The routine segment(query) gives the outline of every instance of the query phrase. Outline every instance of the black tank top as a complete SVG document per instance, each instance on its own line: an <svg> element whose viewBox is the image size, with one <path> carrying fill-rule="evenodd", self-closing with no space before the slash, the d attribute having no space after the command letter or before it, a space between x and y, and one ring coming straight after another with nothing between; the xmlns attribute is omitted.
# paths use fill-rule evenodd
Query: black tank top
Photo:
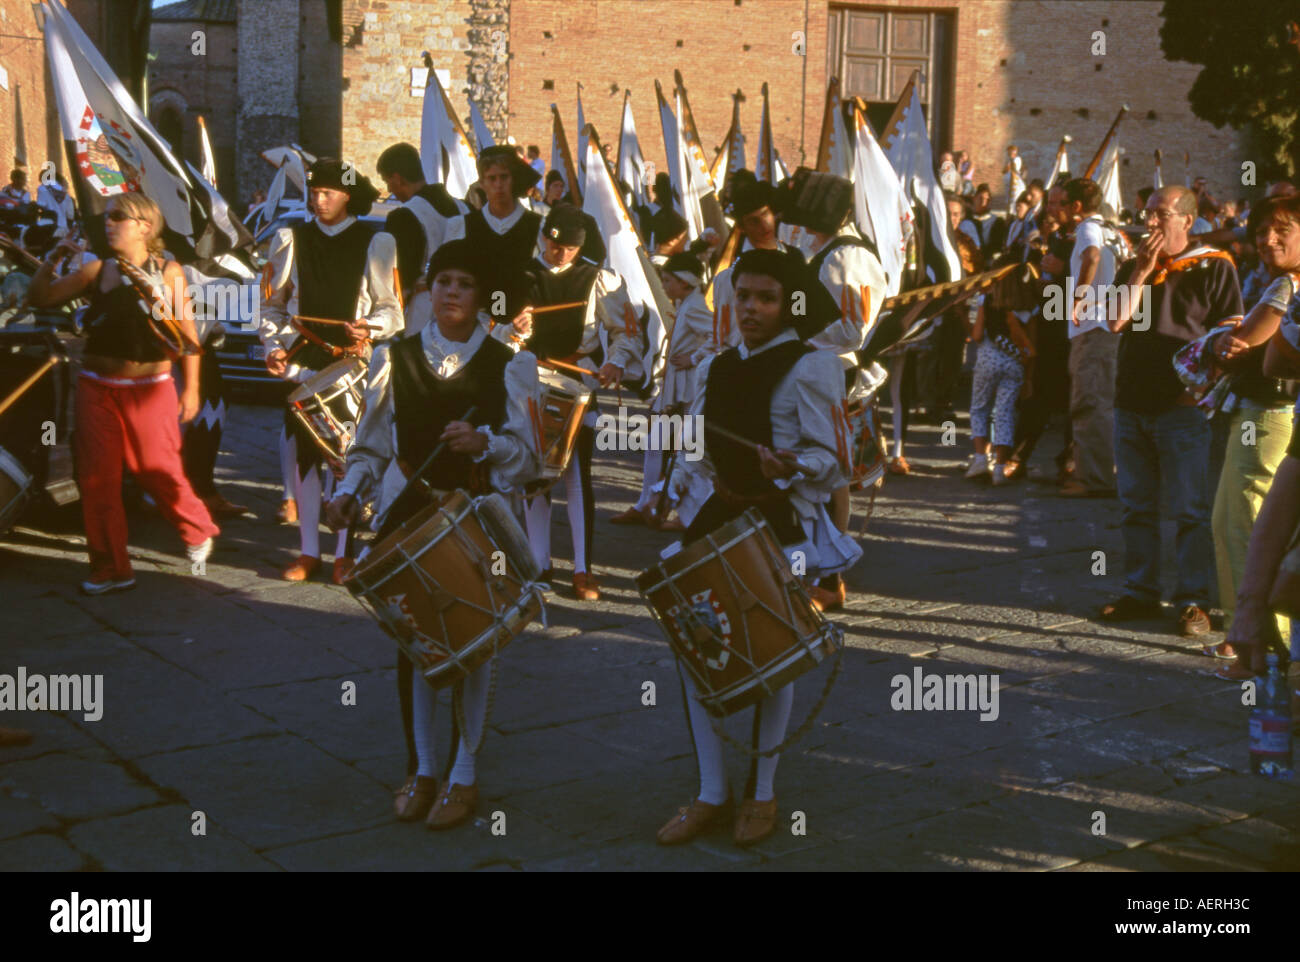
<svg viewBox="0 0 1300 962"><path fill-rule="evenodd" d="M327 235L313 221L293 226L294 254L297 269L299 313L306 316L350 321L355 319L357 303L360 296L372 231L359 220L337 234ZM318 371L336 360L326 349L309 342L295 358L295 363ZM351 343L343 326L301 322L303 327L328 343L342 347Z"/></svg>
<svg viewBox="0 0 1300 962"><path fill-rule="evenodd" d="M159 362L169 360L161 342L151 329L151 305L127 278L119 273L119 280L107 293L101 289L103 273L98 279L85 316L85 325L88 335L85 354L144 363ZM163 285L163 270L166 262L152 254L141 269L159 286ZM103 270L108 270L113 261L105 261Z"/></svg>
<svg viewBox="0 0 1300 962"><path fill-rule="evenodd" d="M473 210L465 216L465 236L486 265L488 289L485 301L491 305L494 292L500 291L505 293L508 317L513 317L522 306L522 297L527 291L529 265L533 262L542 219L537 213L526 210L517 222L504 234L499 234L489 226L481 210Z"/></svg>

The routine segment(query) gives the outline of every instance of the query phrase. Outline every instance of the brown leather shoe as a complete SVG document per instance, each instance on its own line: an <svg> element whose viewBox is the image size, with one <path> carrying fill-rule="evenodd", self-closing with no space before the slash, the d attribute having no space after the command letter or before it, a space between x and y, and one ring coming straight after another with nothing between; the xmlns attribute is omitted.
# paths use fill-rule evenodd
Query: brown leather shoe
<svg viewBox="0 0 1300 962"><path fill-rule="evenodd" d="M319 558L301 555L282 570L282 580L294 582L300 582L308 580L319 568L321 563Z"/></svg>
<svg viewBox="0 0 1300 962"><path fill-rule="evenodd" d="M690 806L679 808L678 813L663 826L657 833L658 844L671 845L682 844L691 840L698 836L712 824L729 814L733 807L733 803L730 799L721 805L714 805L702 802L698 798L693 800Z"/></svg>
<svg viewBox="0 0 1300 962"><path fill-rule="evenodd" d="M218 493L202 499L213 519L225 519L241 517L248 513L248 507L232 503Z"/></svg>
<svg viewBox="0 0 1300 962"><path fill-rule="evenodd" d="M899 475L910 475L910 466L905 457L900 456L895 458L890 458L887 464L887 469L890 474Z"/></svg>
<svg viewBox="0 0 1300 962"><path fill-rule="evenodd" d="M816 585L811 585L808 590L813 607L824 613L842 608L844 596Z"/></svg>
<svg viewBox="0 0 1300 962"><path fill-rule="evenodd" d="M438 783L435 777L414 775L409 777L405 783L395 794L395 813L398 819L404 821L419 821L427 816L438 795Z"/></svg>
<svg viewBox="0 0 1300 962"><path fill-rule="evenodd" d="M648 522L647 514L634 506L610 518L610 523L617 525L646 525Z"/></svg>
<svg viewBox="0 0 1300 962"><path fill-rule="evenodd" d="M1208 633L1211 629L1211 624L1208 614L1202 609L1195 605L1187 605L1180 610L1178 628L1179 635L1183 637L1196 637Z"/></svg>
<svg viewBox="0 0 1300 962"><path fill-rule="evenodd" d="M332 572L332 583L335 585L343 585L344 580L353 569L356 563L354 559L343 557L345 558L336 558L333 563Z"/></svg>
<svg viewBox="0 0 1300 962"><path fill-rule="evenodd" d="M744 800L736 817L733 838L737 845L744 846L755 844L773 833L776 827L777 809L776 798L762 802L751 799Z"/></svg>
<svg viewBox="0 0 1300 962"><path fill-rule="evenodd" d="M25 730L13 728L0 727L0 747L16 747L28 744L33 740L33 736L31 732Z"/></svg>
<svg viewBox="0 0 1300 962"><path fill-rule="evenodd" d="M573 579L574 596L579 600L590 601L598 600L600 596L599 587L595 577L586 572L575 572Z"/></svg>
<svg viewBox="0 0 1300 962"><path fill-rule="evenodd" d="M294 524L298 522L298 509L295 499L290 498L283 501L277 513L277 519L280 524Z"/></svg>
<svg viewBox="0 0 1300 962"><path fill-rule="evenodd" d="M428 815L426 822L427 827L434 830L448 829L460 824L472 816L476 808L478 800L477 785L465 786L449 783L439 795Z"/></svg>

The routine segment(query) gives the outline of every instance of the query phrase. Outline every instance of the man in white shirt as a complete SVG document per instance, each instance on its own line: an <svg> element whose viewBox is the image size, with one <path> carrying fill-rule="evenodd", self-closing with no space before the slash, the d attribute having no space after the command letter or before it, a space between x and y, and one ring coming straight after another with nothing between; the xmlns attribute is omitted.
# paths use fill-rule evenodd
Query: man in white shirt
<svg viewBox="0 0 1300 962"><path fill-rule="evenodd" d="M1075 223L1075 241L1069 268L1074 287L1068 335L1070 339L1069 367L1071 382L1070 414L1073 430L1075 474L1058 489L1062 497L1113 496L1115 488L1113 434L1115 377L1119 337L1109 330L1106 310L1116 271L1115 257L1107 241L1107 230L1100 214L1102 195L1100 186L1090 179L1078 178L1066 183L1064 213L1067 223Z"/></svg>
<svg viewBox="0 0 1300 962"><path fill-rule="evenodd" d="M42 183L37 193L36 203L43 209L45 218L55 220L55 237L62 237L75 220L75 207L62 175L55 173L54 183Z"/></svg>

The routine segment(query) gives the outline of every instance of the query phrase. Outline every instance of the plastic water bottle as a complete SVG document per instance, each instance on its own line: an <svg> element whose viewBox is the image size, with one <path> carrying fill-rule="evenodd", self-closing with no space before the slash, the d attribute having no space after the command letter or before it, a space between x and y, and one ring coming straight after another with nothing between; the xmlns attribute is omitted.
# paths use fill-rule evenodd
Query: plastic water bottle
<svg viewBox="0 0 1300 962"><path fill-rule="evenodd" d="M1289 690L1278 667L1278 656L1270 653L1267 657L1268 673L1257 691L1257 702L1250 715L1249 723L1251 767L1252 772L1271 778L1289 778L1291 774L1292 747Z"/></svg>

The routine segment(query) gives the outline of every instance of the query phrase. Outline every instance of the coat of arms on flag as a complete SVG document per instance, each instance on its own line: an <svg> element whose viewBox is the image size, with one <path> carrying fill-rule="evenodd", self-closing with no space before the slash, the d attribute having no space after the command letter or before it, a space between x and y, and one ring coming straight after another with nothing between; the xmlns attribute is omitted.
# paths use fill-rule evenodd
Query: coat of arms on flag
<svg viewBox="0 0 1300 962"><path fill-rule="evenodd" d="M130 191L139 191L142 159L129 131L109 120L105 126L103 116L98 116L87 104L78 127L76 142L76 158L79 169L92 188L105 197Z"/></svg>
<svg viewBox="0 0 1300 962"><path fill-rule="evenodd" d="M719 671L726 667L731 653L729 648L731 629L728 615L714 592L710 589L691 595L687 603L676 605L665 614L670 628L686 651L697 656L712 670Z"/></svg>

